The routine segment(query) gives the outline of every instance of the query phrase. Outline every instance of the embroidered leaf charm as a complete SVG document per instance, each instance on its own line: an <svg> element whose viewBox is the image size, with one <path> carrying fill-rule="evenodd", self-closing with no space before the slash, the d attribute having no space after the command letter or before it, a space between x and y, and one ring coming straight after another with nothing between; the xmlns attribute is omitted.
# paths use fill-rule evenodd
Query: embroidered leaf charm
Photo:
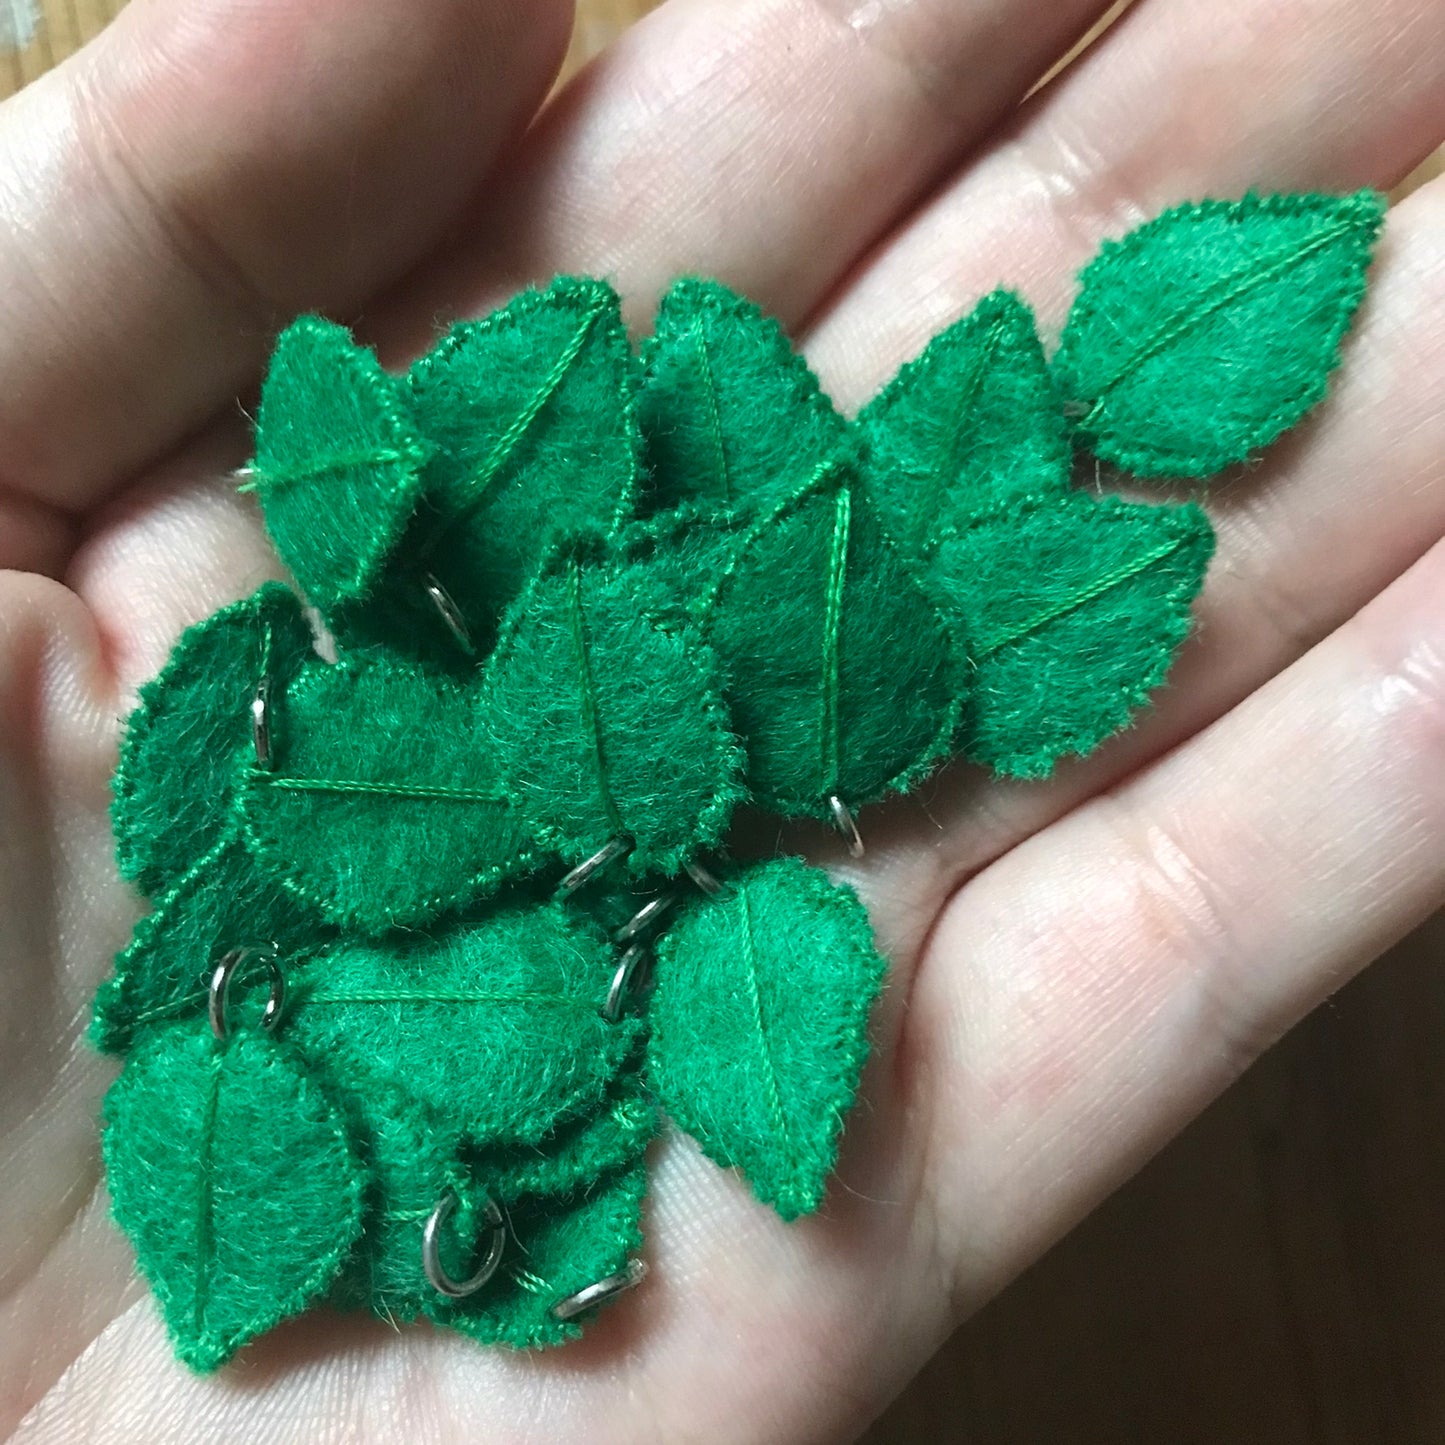
<svg viewBox="0 0 1445 1445"><path fill-rule="evenodd" d="M347 330L315 316L304 316L279 337L260 401L254 461L255 483L272 540L306 596L324 615L371 592L387 557L395 547L415 507L429 450L410 418L403 385L383 370L371 350L356 346Z"/></svg>
<svg viewBox="0 0 1445 1445"><path fill-rule="evenodd" d="M418 924L493 892L500 882L534 866L538 850L523 834L482 733L476 685L444 677L380 652L356 654L335 665L314 661L274 701L272 766L248 770L242 791L245 836L259 863L330 921L366 932Z"/></svg>
<svg viewBox="0 0 1445 1445"><path fill-rule="evenodd" d="M1028 305L1009 292L997 291L984 298L971 314L935 337L919 356L906 364L859 416L857 424L865 440L868 495L908 557L928 558L942 538L980 514L1026 496L1063 493L1070 481L1071 451L1063 415Z"/></svg>
<svg viewBox="0 0 1445 1445"><path fill-rule="evenodd" d="M842 1119L852 1102L867 1049L866 1021L886 968L874 945L866 912L854 894L798 860L785 858L751 867L715 897L703 899L677 920L660 941L650 1017L649 1069L662 1105L717 1164L740 1167L760 1198L788 1219L816 1208L835 1162Z"/></svg>
<svg viewBox="0 0 1445 1445"><path fill-rule="evenodd" d="M1045 776L1064 753L1086 753L1119 729L1160 683L1190 626L1190 608L1213 549L1213 534L1206 516L1194 506L1146 506L1076 494L1063 501L1028 501L973 525L939 548L936 570L940 590L967 620L975 679L965 723L965 752L999 772L1024 777Z"/></svg>
<svg viewBox="0 0 1445 1445"><path fill-rule="evenodd" d="M518 1349L555 1345L580 1335L584 1317L557 1320L553 1308L604 1279L627 1279L630 1263L641 1247L641 1210L648 1177L640 1160L566 1196L532 1195L510 1202L507 1211L510 1233L506 1255L494 1280L476 1295L459 1301L433 1294L426 1312L436 1323L449 1326L482 1343L502 1343Z"/></svg>
<svg viewBox="0 0 1445 1445"><path fill-rule="evenodd" d="M229 950L242 946L272 948L286 969L324 943L330 933L319 917L258 868L233 826L175 885L139 923L96 999L90 1040L107 1053L128 1050L141 1032L205 1010L212 969Z"/></svg>
<svg viewBox="0 0 1445 1445"><path fill-rule="evenodd" d="M575 922L561 904L527 905L493 912L479 923L456 926L434 939L418 934L371 944L353 940L337 945L295 981L287 1022L287 1037L337 1088L364 1095L378 1086L392 1086L424 1105L470 1143L535 1143L564 1118L598 1103L626 1058L637 1034L636 1020L608 1023L600 1013L616 964L615 952L601 935Z"/></svg>
<svg viewBox="0 0 1445 1445"><path fill-rule="evenodd" d="M438 451L426 471L427 514L414 562L437 576L456 602L480 647L490 644L500 616L559 537L609 532L630 514L635 498L640 443L633 414L634 360L615 292L603 281L561 277L544 290L525 293L485 319L456 326L438 348L414 364L410 378L411 399L419 424Z"/></svg>
<svg viewBox="0 0 1445 1445"><path fill-rule="evenodd" d="M219 842L229 820L233 782L241 756L252 752L252 704L260 681L269 673L283 679L313 654L311 634L294 594L278 583L267 583L251 596L194 625L181 636L162 671L141 689L139 703L127 721L115 783L112 814L120 871L153 897L173 886Z"/></svg>
<svg viewBox="0 0 1445 1445"><path fill-rule="evenodd" d="M238 1032L221 1044L195 1027L179 1026L154 1037L135 1053L106 1098L105 1162L117 1220L128 1235L158 1299L179 1356L196 1370L213 1370L248 1340L312 1303L327 1290L359 1234L363 1177L339 1117L310 1076L278 1041L253 1031Z"/></svg>
<svg viewBox="0 0 1445 1445"><path fill-rule="evenodd" d="M691 502L719 511L767 509L782 501L832 460L846 442L847 428L778 324L750 301L713 281L686 279L676 283L660 303L654 336L643 347L645 378L638 406L650 462L654 507L660 510Z"/></svg>
<svg viewBox="0 0 1445 1445"><path fill-rule="evenodd" d="M1256 196L1175 207L1114 243L1107 243L1086 270L1054 364L1059 390L1079 410L1082 440L1099 456L1142 475L1204 476L1243 459L1300 420L1325 394L1329 374L1339 361L1339 345L1364 294L1366 268L1383 219L1384 199L1370 191L1342 197L1313 194Z"/></svg>
<svg viewBox="0 0 1445 1445"><path fill-rule="evenodd" d="M739 796L740 752L718 689L715 656L690 628L657 620L665 603L645 567L564 561L538 578L510 615L487 675L483 706L491 746L505 767L509 791L526 823L570 865L581 864L618 835L634 840L626 865L633 873L676 873L693 853L717 843Z"/></svg>
<svg viewBox="0 0 1445 1445"><path fill-rule="evenodd" d="M831 817L830 797L855 809L892 791L905 791L947 752L957 722L960 687L949 628L887 537L861 494L844 474L829 485L811 487L763 517L741 538L707 608L707 634L723 662L735 726L747 742L747 787L759 805L789 816Z"/></svg>

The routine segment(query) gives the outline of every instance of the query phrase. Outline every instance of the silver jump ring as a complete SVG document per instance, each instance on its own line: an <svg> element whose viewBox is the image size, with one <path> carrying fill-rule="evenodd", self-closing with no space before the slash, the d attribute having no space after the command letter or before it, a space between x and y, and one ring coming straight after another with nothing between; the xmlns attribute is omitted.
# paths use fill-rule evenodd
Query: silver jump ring
<svg viewBox="0 0 1445 1445"><path fill-rule="evenodd" d="M718 896L723 890L722 883L706 866L693 859L684 865L687 875L703 894L709 897Z"/></svg>
<svg viewBox="0 0 1445 1445"><path fill-rule="evenodd" d="M474 655L475 648L470 631L460 610L452 596L434 574L426 573L422 579L425 593L456 642L468 656Z"/></svg>
<svg viewBox="0 0 1445 1445"><path fill-rule="evenodd" d="M263 677L257 684L250 706L256 765L263 768L269 765L271 757L270 704L270 680Z"/></svg>
<svg viewBox="0 0 1445 1445"><path fill-rule="evenodd" d="M612 979L601 1013L604 1020L609 1023L615 1023L621 1018L630 997L634 995L640 982L639 971L643 972L644 979L649 950L645 943L635 943L623 954Z"/></svg>
<svg viewBox="0 0 1445 1445"><path fill-rule="evenodd" d="M634 840L628 834L617 834L612 837L595 853L565 875L559 886L559 892L564 897L569 897L582 888L598 874L629 855L635 846Z"/></svg>
<svg viewBox="0 0 1445 1445"><path fill-rule="evenodd" d="M628 944L651 930L679 901L675 893L664 893L654 897L642 906L615 935L615 941L619 944Z"/></svg>
<svg viewBox="0 0 1445 1445"><path fill-rule="evenodd" d="M465 1280L458 1281L447 1272L440 1259L440 1233L461 1203L455 1188L448 1188L441 1196L425 1224L422 1239L422 1262L426 1279L439 1294L456 1299L468 1297L483 1288L495 1274L503 1257L507 1233L505 1219L499 1206L488 1196L484 1194L483 1219L491 1230L486 1254L475 1272Z"/></svg>
<svg viewBox="0 0 1445 1445"><path fill-rule="evenodd" d="M270 974L271 988L261 1019L261 1027L268 1031L274 1030L283 1012L285 1001L285 977L274 948L241 947L230 951L222 958L213 971L208 994L208 1014L211 1027L216 1038L224 1042L229 1032L227 1020L228 996L232 981L242 967L254 961L262 961Z"/></svg>
<svg viewBox="0 0 1445 1445"><path fill-rule="evenodd" d="M850 856L855 859L861 859L865 854L865 846L853 815L844 801L837 795L831 795L828 800L828 805L834 826L846 841Z"/></svg>
<svg viewBox="0 0 1445 1445"><path fill-rule="evenodd" d="M643 1260L630 1260L625 1269L587 1286L553 1305L550 1312L553 1318L559 1322L567 1322L586 1312L606 1303L639 1284L647 1275L647 1266Z"/></svg>

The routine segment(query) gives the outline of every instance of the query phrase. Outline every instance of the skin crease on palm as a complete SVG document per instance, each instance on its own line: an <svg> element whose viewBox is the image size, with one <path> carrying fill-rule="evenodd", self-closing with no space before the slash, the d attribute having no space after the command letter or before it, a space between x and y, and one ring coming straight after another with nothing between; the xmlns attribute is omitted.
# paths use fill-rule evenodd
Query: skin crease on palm
<svg viewBox="0 0 1445 1445"><path fill-rule="evenodd" d="M479 312L558 269L612 276L639 327L673 274L717 274L784 318L842 406L856 407L936 330L998 283L1021 289L1056 334L1078 269L1102 239L1187 196L1393 184L1445 138L1445 7L1437 0L1144 0L1077 64L1025 101L1035 83L1105 6L1083 0L670 0L552 102L534 125L571 20L559 0L136 0L98 42L0 109L0 560L0 942L0 1424L15 1441L835 1441L854 1435L951 1329L1123 1179L1285 1028L1445 900L1445 182L1427 184L1395 210L1331 401L1299 433L1207 493L1221 538L1197 627L1153 713L1094 757L1026 787L951 768L915 798L865 815L870 855L849 868L894 964L862 1098L822 1215L787 1227L683 1141L659 1147L646 1224L651 1278L572 1348L523 1358L429 1331L319 1313L279 1329L210 1379L177 1366L99 1184L95 1118L111 1068L81 1041L90 997L139 909L115 876L105 808L120 716L182 628L275 572L255 514L224 477L246 454L241 412L276 326L308 306L348 319L399 363L448 317Z"/></svg>

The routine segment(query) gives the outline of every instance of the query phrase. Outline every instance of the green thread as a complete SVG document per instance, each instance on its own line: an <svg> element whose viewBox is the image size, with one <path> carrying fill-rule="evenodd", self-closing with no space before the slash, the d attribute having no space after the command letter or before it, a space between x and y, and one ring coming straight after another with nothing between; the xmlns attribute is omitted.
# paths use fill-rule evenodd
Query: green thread
<svg viewBox="0 0 1445 1445"><path fill-rule="evenodd" d="M1101 597L1181 550L1192 539L1177 535L1130 562L1130 564L1104 576L1088 587L1041 612L1021 627L994 639L981 642L975 639L974 654L976 660L981 661L1016 643L1074 611Z"/></svg>
<svg viewBox="0 0 1445 1445"><path fill-rule="evenodd" d="M700 325L694 325L693 334L707 415L707 432L713 451L722 503L729 508L733 505L731 479L727 461L717 394L705 338Z"/></svg>
<svg viewBox="0 0 1445 1445"><path fill-rule="evenodd" d="M595 684L587 642L581 592L580 570L574 558L569 564L568 577L569 589L568 610L581 692L580 697L583 730L587 738L595 764L596 778L603 810L617 835L627 831L608 782L608 770L595 695Z"/></svg>
<svg viewBox="0 0 1445 1445"><path fill-rule="evenodd" d="M1356 229L1355 224L1337 223L1303 245L1282 248L1276 256L1262 265L1242 267L1232 275L1223 279L1208 303L1198 309L1177 314L1162 326L1119 366L1115 373L1100 384L1095 400L1083 421L1086 426L1093 422L1105 397L1147 361L1208 318Z"/></svg>
<svg viewBox="0 0 1445 1445"><path fill-rule="evenodd" d="M790 1153L789 1132L783 1108L777 1073L768 1040L759 984L750 895L746 889L738 889L737 898L742 921L742 950L744 973L759 1050L763 1066L762 1075L765 1095L773 1127L783 1153Z"/></svg>
<svg viewBox="0 0 1445 1445"><path fill-rule="evenodd" d="M981 392L984 380L1006 328L1005 317L994 316L977 351L972 358L972 365L959 390L959 398L953 425L940 449L940 462L932 472L927 493L927 513L938 515L943 509L943 493L958 470L962 443L966 424Z"/></svg>
<svg viewBox="0 0 1445 1445"><path fill-rule="evenodd" d="M352 779L327 779L278 776L257 767L252 775L272 787L283 791L334 794L350 794L371 795L405 800L466 802L504 806L509 806L509 798L492 790L462 788L445 785L383 783Z"/></svg>
<svg viewBox="0 0 1445 1445"><path fill-rule="evenodd" d="M822 709L820 735L822 792L836 792L841 749L839 707L840 677L840 637L843 598L845 587L851 515L851 491L845 486L839 489L835 505L835 516L830 548L823 629L821 678L822 686Z"/></svg>
<svg viewBox="0 0 1445 1445"><path fill-rule="evenodd" d="M260 485L287 486L315 480L352 468L416 462L418 458L415 450L407 449L384 448L320 458L305 466L289 469L270 468L239 486L237 490L243 492L255 491Z"/></svg>
<svg viewBox="0 0 1445 1445"><path fill-rule="evenodd" d="M449 528L465 523L482 505L491 487L529 432L543 409L565 379L578 359L592 327L605 308L599 301L585 313L572 337L538 388L494 446L472 484L472 494L447 522ZM435 546L440 537L434 537L426 550Z"/></svg>

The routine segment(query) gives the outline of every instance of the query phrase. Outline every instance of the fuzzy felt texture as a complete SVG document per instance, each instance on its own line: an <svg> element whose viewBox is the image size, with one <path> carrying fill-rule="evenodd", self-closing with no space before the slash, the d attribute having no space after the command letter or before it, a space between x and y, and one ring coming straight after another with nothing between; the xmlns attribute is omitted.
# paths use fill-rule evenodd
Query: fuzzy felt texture
<svg viewBox="0 0 1445 1445"><path fill-rule="evenodd" d="M439 676L406 659L379 652L358 653L335 665L314 660L274 700L272 766L250 769L241 791L246 839L259 863L327 919L365 934L417 925L492 893L503 880L526 872L541 856L482 727L478 682Z"/></svg>
<svg viewBox="0 0 1445 1445"><path fill-rule="evenodd" d="M1077 413L1080 436L1097 455L1142 475L1204 476L1240 461L1299 421L1325 394L1329 374L1339 362L1339 344L1365 292L1365 272L1384 216L1385 198L1366 191L1343 197L1316 194L1252 196L1236 201L1211 200L1174 208L1103 248L1086 269L1054 364L1060 392Z"/></svg>
<svg viewBox="0 0 1445 1445"><path fill-rule="evenodd" d="M139 1048L107 1095L104 1154L115 1216L130 1238L159 1302L178 1355L196 1370L213 1370L248 1340L302 1309L325 1293L360 1234L364 1178L340 1117L310 1074L277 1039L244 1029L217 1043L203 1021L188 1021L152 1036Z"/></svg>
<svg viewBox="0 0 1445 1445"><path fill-rule="evenodd" d="M482 1291L462 1301L431 1295L425 1312L435 1322L457 1330L484 1344L501 1343L520 1350L555 1345L580 1336L584 1320L556 1321L550 1313L554 1305L594 1283L624 1271L641 1247L641 1211L647 1185L646 1166L639 1160L566 1195L527 1195L511 1202L506 1209L510 1234L507 1253L496 1276Z"/></svg>
<svg viewBox="0 0 1445 1445"><path fill-rule="evenodd" d="M588 859L618 834L635 840L625 865L632 873L676 873L691 855L718 843L739 797L742 755L721 696L716 658L692 628L662 625L652 607L666 608L646 570L623 563L598 563L567 556L545 571L518 601L487 671L483 711L487 748L503 765L507 789L534 836L545 842L571 867Z"/></svg>
<svg viewBox="0 0 1445 1445"><path fill-rule="evenodd" d="M279 336L262 392L256 430L254 483L273 543L307 597L325 616L369 593L414 510L421 488L421 471L431 451L410 418L404 385L382 369L372 351L357 346L344 328L315 316L303 316Z"/></svg>
<svg viewBox="0 0 1445 1445"><path fill-rule="evenodd" d="M614 1080L598 1110L564 1121L536 1144L496 1146L470 1153L476 1174L498 1200L510 1200L522 1195L565 1195L639 1158L658 1129L657 1107L643 1089L634 1066L630 1064Z"/></svg>
<svg viewBox="0 0 1445 1445"><path fill-rule="evenodd" d="M965 681L953 632L879 524L864 495L845 474L812 485L764 515L740 538L701 604L706 634L723 661L734 724L747 743L747 787L755 802L787 816L829 817L834 795L853 809L911 786L950 751Z"/></svg>
<svg viewBox="0 0 1445 1445"><path fill-rule="evenodd" d="M118 955L113 974L102 984L96 999L90 1037L96 1047L115 1054L128 1050L141 1033L205 1010L211 973L222 957L234 947L272 948L287 972L328 941L332 933L323 920L257 867L234 825L140 920L127 947Z"/></svg>
<svg viewBox="0 0 1445 1445"><path fill-rule="evenodd" d="M645 379L638 403L649 461L651 505L660 512L690 502L721 512L767 510L792 494L848 446L848 429L779 325L752 302L716 282L690 278L677 281L660 303L654 334L642 349Z"/></svg>
<svg viewBox="0 0 1445 1445"><path fill-rule="evenodd" d="M339 1095L387 1087L423 1104L470 1144L536 1144L563 1119L597 1107L638 1037L636 1020L605 1021L600 1012L617 960L607 941L560 904L525 905L493 911L482 921L450 928L435 939L413 933L374 943L340 943L295 978L286 1026L287 1037Z"/></svg>
<svg viewBox="0 0 1445 1445"><path fill-rule="evenodd" d="M1025 777L1045 777L1061 755L1088 752L1121 727L1160 683L1190 626L1190 608L1213 550L1213 532L1204 514L1193 506L1148 506L1075 494L1062 501L1029 499L975 523L944 543L936 556L936 582L952 606L970 618L974 679L962 737L966 754L999 773Z"/></svg>
<svg viewBox="0 0 1445 1445"><path fill-rule="evenodd" d="M615 292L601 280L559 276L548 288L525 293L481 321L462 323L411 369L410 400L419 425L437 450L425 474L426 502L409 555L414 567L432 571L455 599L481 651L490 646L502 613L560 537L611 531L632 510L637 486L640 440L633 412L634 360Z"/></svg>
<svg viewBox="0 0 1445 1445"><path fill-rule="evenodd" d="M661 1104L719 1165L740 1167L758 1196L787 1220L817 1208L835 1162L843 1117L851 1106L867 1051L866 1020L887 968L874 943L867 913L855 895L798 859L783 858L750 867L730 881L722 893L700 901L678 919L659 943L648 1063Z"/></svg>
<svg viewBox="0 0 1445 1445"><path fill-rule="evenodd" d="M231 800L239 759L253 754L251 705L259 683L269 673L277 683L314 655L311 633L295 595L279 583L267 583L251 596L208 617L182 633L162 671L141 689L138 704L127 720L113 790L112 818L120 872L153 898L175 886L215 846L230 826Z"/></svg>
<svg viewBox="0 0 1445 1445"><path fill-rule="evenodd" d="M863 438L869 496L907 557L930 557L940 540L977 516L1016 500L1040 494L1061 495L1069 485L1072 453L1065 420L1029 307L1014 294L1000 290L984 298L971 313L938 335L861 412L856 423Z"/></svg>

